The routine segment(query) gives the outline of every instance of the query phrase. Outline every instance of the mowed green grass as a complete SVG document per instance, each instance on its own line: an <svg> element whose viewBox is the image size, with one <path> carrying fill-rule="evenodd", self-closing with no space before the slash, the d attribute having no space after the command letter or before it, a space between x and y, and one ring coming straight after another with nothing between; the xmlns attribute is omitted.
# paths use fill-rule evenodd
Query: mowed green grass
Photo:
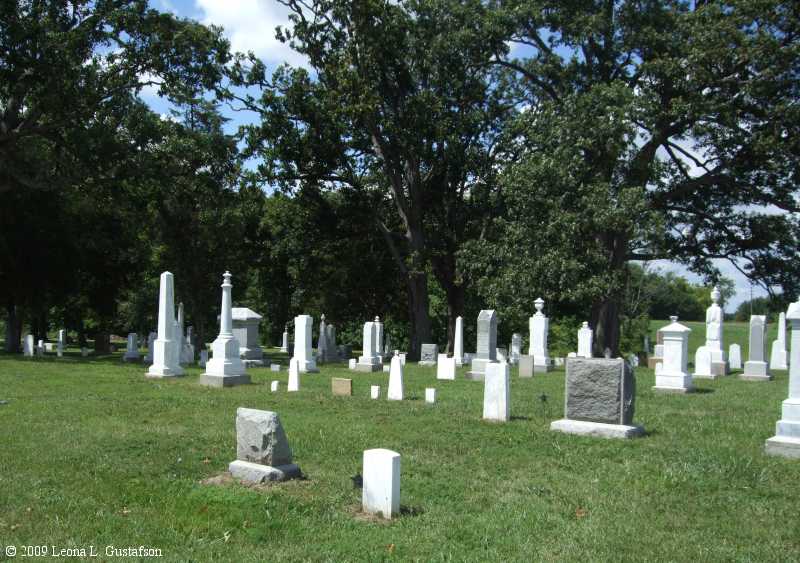
<svg viewBox="0 0 800 563"><path fill-rule="evenodd" d="M788 388L786 371L769 383L745 382L733 377L695 382L699 392L683 396L652 393L653 371L637 369L636 420L649 434L633 441L609 441L551 433L548 425L563 413L563 370L522 380L512 368L511 399L512 422L498 425L481 421L483 385L479 381L435 381L435 368L405 367L406 401L369 400L369 385L380 384L385 398L388 373L358 374L341 367L323 366L320 374L303 375L299 393L285 393L286 371L276 374L265 368L251 369L254 385L214 390L196 384L199 368L189 369L186 377L168 381L146 380L143 365L122 364L119 355L85 360L73 352L66 358L27 359L0 355L0 424L4 430L0 458L0 551L6 545L95 546L103 558L105 545L160 547L166 561L375 561L379 560L462 561L691 561L800 561L800 462L764 456L764 440L771 436ZM199 482L224 472L235 455L235 411L241 406L279 412L297 461L308 479L257 489L237 485L209 486ZM362 450L379 447L394 449L402 455L401 503L404 513L391 522L378 522L359 516L360 494L349 478L361 470ZM330 377L353 377L354 397L331 397ZM438 389L436 405L424 404L424 388ZM271 379L280 379L283 391L270 393Z"/></svg>

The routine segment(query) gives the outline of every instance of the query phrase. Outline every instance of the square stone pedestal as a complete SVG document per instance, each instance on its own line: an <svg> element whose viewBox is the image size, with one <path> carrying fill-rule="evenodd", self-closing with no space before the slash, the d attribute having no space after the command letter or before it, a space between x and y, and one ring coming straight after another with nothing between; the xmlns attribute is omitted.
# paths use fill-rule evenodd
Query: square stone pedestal
<svg viewBox="0 0 800 563"><path fill-rule="evenodd" d="M565 419L561 419L551 423L550 430L570 434L605 438L626 439L638 437L644 435L644 429L640 426L613 424Z"/></svg>
<svg viewBox="0 0 800 563"><path fill-rule="evenodd" d="M250 384L251 380L249 374L239 375L234 375L222 376L206 374L202 374L198 382L199 384L212 387L230 387L245 384Z"/></svg>
<svg viewBox="0 0 800 563"><path fill-rule="evenodd" d="M383 368L382 364L378 363L379 364L356 363L355 367L355 371L364 372L372 372L381 371Z"/></svg>
<svg viewBox="0 0 800 563"><path fill-rule="evenodd" d="M745 363L743 373L739 375L739 378L743 380L754 381L768 381L772 379L772 377L769 373L769 367L767 363L762 361L749 361Z"/></svg>

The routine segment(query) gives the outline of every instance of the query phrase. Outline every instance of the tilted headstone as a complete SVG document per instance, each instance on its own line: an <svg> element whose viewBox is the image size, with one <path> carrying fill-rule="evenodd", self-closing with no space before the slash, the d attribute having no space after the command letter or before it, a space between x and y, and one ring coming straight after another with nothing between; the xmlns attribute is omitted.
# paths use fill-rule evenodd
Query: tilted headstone
<svg viewBox="0 0 800 563"><path fill-rule="evenodd" d="M483 420L498 421L504 422L510 420L510 388L509 365L505 362L494 363L488 364L487 363L484 382Z"/></svg>
<svg viewBox="0 0 800 563"><path fill-rule="evenodd" d="M729 348L729 366L731 370L737 370L742 369L742 364L741 347L737 343L732 343Z"/></svg>
<svg viewBox="0 0 800 563"><path fill-rule="evenodd" d="M661 391L680 392L689 392L692 388L692 376L688 372L688 339L691 329L677 322L677 317L673 315L671 324L661 329L663 337L664 355L663 360L656 365L655 372L655 385L653 389Z"/></svg>
<svg viewBox="0 0 800 563"><path fill-rule="evenodd" d="M400 454L387 449L372 449L364 451L363 456L362 479L362 509L365 513L377 515L385 519L390 519L400 511Z"/></svg>
<svg viewBox="0 0 800 563"><path fill-rule="evenodd" d="M551 368L551 360L549 356L548 347L549 319L544 315L543 311L544 301L538 297L534 303L537 312L533 316L529 318L529 333L530 341L528 354L533 357L534 372L547 373Z"/></svg>
<svg viewBox="0 0 800 563"><path fill-rule="evenodd" d="M377 344L378 340L377 333L378 328L375 322L366 322L363 327L362 354L358 359L355 369L359 371L372 372L381 370L382 362L378 354Z"/></svg>
<svg viewBox="0 0 800 563"><path fill-rule="evenodd" d="M478 316L477 325L477 335L476 354L472 359L470 372L467 375L467 379L479 380L483 380L486 370L486 365L497 362L496 348L497 350L497 316L495 310L481 310Z"/></svg>
<svg viewBox="0 0 800 563"><path fill-rule="evenodd" d="M453 355L457 366L460 366L464 364L463 340L463 318L459 315L455 321L454 346L454 353Z"/></svg>
<svg viewBox="0 0 800 563"><path fill-rule="evenodd" d="M299 370L300 373L315 373L319 371L316 366L316 362L312 354L312 336L313 318L309 315L299 315L295 317L295 337L293 358L298 360Z"/></svg>
<svg viewBox="0 0 800 563"><path fill-rule="evenodd" d="M800 458L800 299L794 303L790 304L785 317L790 324L791 336L789 366L789 391L788 398L782 402L782 416L776 425L776 435L766 441L765 450L768 455L778 455L791 458Z"/></svg>
<svg viewBox="0 0 800 563"><path fill-rule="evenodd" d="M784 312L780 312L778 320L778 335L776 340L772 344L769 368L772 370L788 370L788 356L786 346L786 316Z"/></svg>
<svg viewBox="0 0 800 563"><path fill-rule="evenodd" d="M593 336L593 332L588 323L584 321L581 328L578 331L578 346L577 357L582 358L592 358Z"/></svg>
<svg viewBox="0 0 800 563"><path fill-rule="evenodd" d="M227 270L223 275L220 321L220 331L212 346L212 357L207 361L205 371L200 377L199 384L214 387L226 387L251 383L250 377L246 372L246 367L240 357L240 343L233 334L232 293L231 274Z"/></svg>
<svg viewBox="0 0 800 563"><path fill-rule="evenodd" d="M766 316L762 315L751 315L749 329L749 357L747 362L745 362L743 373L739 376L742 379L756 381L767 381L772 379L766 359L766 329L767 327Z"/></svg>
<svg viewBox="0 0 800 563"><path fill-rule="evenodd" d="M238 408L236 420L237 452L237 460L229 464L229 471L233 477L248 483L262 483L272 481L280 481L300 476L300 468L292 462L292 452L277 413L246 408Z"/></svg>
<svg viewBox="0 0 800 563"><path fill-rule="evenodd" d="M179 376L183 375L183 370L179 363L178 350L175 341L175 329L176 323L174 315L174 284L172 272L163 272L160 277L158 320L158 335L153 344L152 364L149 368L146 376L152 378L162 378Z"/></svg>
<svg viewBox="0 0 800 563"><path fill-rule="evenodd" d="M439 380L455 380L456 365L455 358L450 358L445 354L438 354L437 364L437 373L436 378Z"/></svg>
<svg viewBox="0 0 800 563"><path fill-rule="evenodd" d="M420 358L419 365L424 366L433 366L437 364L438 356L438 344L429 344L425 343L421 345L421 354Z"/></svg>
<svg viewBox="0 0 800 563"><path fill-rule="evenodd" d="M403 367L398 353L391 358L389 380L387 398L390 400L404 400L403 370Z"/></svg>
<svg viewBox="0 0 800 563"><path fill-rule="evenodd" d="M635 397L635 380L631 366L624 359L603 359L569 358L566 366L565 389L565 418L551 423L551 430L569 433L612 438L628 438L643 435L643 427L633 425Z"/></svg>

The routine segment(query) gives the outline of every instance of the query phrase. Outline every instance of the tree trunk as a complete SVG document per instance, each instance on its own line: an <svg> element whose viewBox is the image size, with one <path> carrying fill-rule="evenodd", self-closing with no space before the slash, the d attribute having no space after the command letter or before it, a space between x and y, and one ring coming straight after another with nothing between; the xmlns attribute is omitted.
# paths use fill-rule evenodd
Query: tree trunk
<svg viewBox="0 0 800 563"><path fill-rule="evenodd" d="M11 353L20 353L21 351L20 342L21 334L21 319L16 306L9 302L6 307L7 312L5 344L5 351Z"/></svg>
<svg viewBox="0 0 800 563"><path fill-rule="evenodd" d="M463 315L465 298L465 292L464 287L460 284L456 283L456 262L454 253L451 252L444 256L439 256L432 259L433 270L439 283L445 291L448 309L447 343L445 352L449 354L453 352L454 348L455 330L455 323L456 317Z"/></svg>
<svg viewBox="0 0 800 563"><path fill-rule="evenodd" d="M409 317L411 321L410 342L409 359L413 361L419 361L422 343L431 342L431 326L429 312L429 302L427 278L424 272L409 274L407 281L409 296Z"/></svg>
<svg viewBox="0 0 800 563"><path fill-rule="evenodd" d="M592 353L594 357L604 357L606 348L611 351L611 357L619 357L620 331L620 310L619 303L616 296L607 296L593 304L591 314L591 323L594 329Z"/></svg>
<svg viewBox="0 0 800 563"><path fill-rule="evenodd" d="M78 336L78 343L80 348L87 347L87 343L83 320L81 316L78 322L77 330Z"/></svg>

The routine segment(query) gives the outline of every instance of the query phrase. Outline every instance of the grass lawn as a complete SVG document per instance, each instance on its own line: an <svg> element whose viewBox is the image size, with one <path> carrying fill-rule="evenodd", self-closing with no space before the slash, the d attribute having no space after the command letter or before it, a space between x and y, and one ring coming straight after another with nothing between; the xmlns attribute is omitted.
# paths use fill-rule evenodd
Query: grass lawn
<svg viewBox="0 0 800 563"><path fill-rule="evenodd" d="M222 390L196 385L199 368L188 369L188 376L174 381L145 380L143 365L121 364L120 355L85 359L72 349L65 359L0 357L0 424L4 430L0 458L0 560L5 546L44 545L62 548L94 546L104 560L106 545L160 547L166 561L413 560L529 561L540 560L605 561L785 561L800 560L800 462L764 456L764 440L771 436L788 388L786 371L769 383L745 382L733 377L695 382L699 392L685 396L653 394L653 371L637 368L636 420L649 434L633 441L610 441L555 434L547 427L563 413L563 370L521 381L512 369L512 422L500 425L481 422L483 383L463 380L436 382L435 368L405 367L406 402L370 401L369 385L381 384L384 398L388 374L357 374L342 367L322 366L322 373L302 376L300 393L269 393L269 380L280 379L284 390L288 372L272 373L266 368L250 369L255 385ZM199 482L223 472L235 457L235 410L239 406L278 411L296 458L307 479L256 489L233 484L212 487ZM360 494L349 478L359 472L363 449L390 447L402 454L401 517L386 524L359 516ZM353 377L354 397L331 397L330 376ZM424 387L437 386L437 405L424 404ZM746 348L746 337L733 338ZM741 330L729 323L726 331Z"/></svg>

